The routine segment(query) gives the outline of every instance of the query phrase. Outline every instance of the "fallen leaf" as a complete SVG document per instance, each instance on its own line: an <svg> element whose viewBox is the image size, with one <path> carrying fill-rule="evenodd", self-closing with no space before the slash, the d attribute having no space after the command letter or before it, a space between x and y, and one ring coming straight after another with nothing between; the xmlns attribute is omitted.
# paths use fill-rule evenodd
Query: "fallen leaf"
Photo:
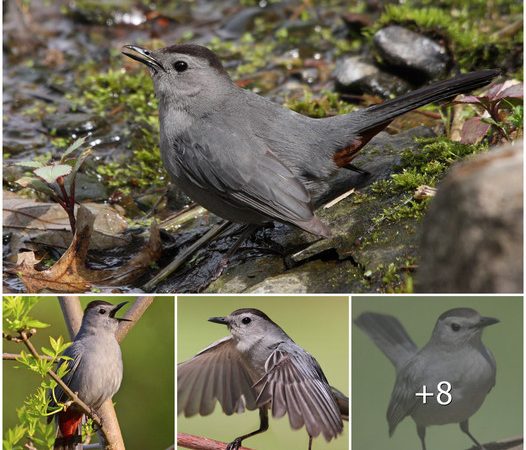
<svg viewBox="0 0 526 450"><path fill-rule="evenodd" d="M158 225L154 223L151 228L149 242L125 264L117 269L97 270L90 269L86 267L88 249L92 234L95 215L86 207L80 206L77 213L77 229L70 246L58 261L51 268L41 271L34 268L38 261L33 252L21 253L15 270L26 287L28 293L35 293L44 290L63 293L84 292L95 285L118 285L129 284L141 277L161 255L162 250Z"/></svg>

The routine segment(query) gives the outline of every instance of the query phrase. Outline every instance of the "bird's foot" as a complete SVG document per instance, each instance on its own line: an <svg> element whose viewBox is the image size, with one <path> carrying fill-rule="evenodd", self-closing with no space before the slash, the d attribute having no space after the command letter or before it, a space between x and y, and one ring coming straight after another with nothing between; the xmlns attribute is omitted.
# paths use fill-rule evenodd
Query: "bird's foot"
<svg viewBox="0 0 526 450"><path fill-rule="evenodd" d="M236 438L236 439L227 445L226 450L237 450L241 447L242 441L242 439L240 438Z"/></svg>

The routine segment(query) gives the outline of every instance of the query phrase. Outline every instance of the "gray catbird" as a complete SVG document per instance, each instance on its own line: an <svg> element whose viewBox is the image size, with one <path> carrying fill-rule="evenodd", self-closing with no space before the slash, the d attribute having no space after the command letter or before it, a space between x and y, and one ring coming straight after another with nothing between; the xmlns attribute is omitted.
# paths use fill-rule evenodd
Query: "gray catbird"
<svg viewBox="0 0 526 450"><path fill-rule="evenodd" d="M212 414L217 399L221 405L224 413L229 415L259 408L260 426L258 430L238 437L227 446L227 450L237 450L244 439L268 430L268 408L274 417L281 417L287 413L291 427L297 430L305 425L309 438L309 450L312 443L312 438L322 434L327 441L337 437L343 430L342 418L348 419L348 397L330 386L320 366L312 356L299 346L275 323L264 313L255 308L238 309L226 317L212 317L209 321L228 326L231 335L213 343L191 359L178 365L178 412L187 416Z"/></svg>
<svg viewBox="0 0 526 450"><path fill-rule="evenodd" d="M105 301L96 300L89 303L85 310L80 329L71 345L64 351L64 355L72 360L66 360L68 371L63 380L68 387L77 394L79 398L96 412L105 401L113 396L119 389L123 375L123 367L121 351L115 335L120 321L128 320L115 317L116 312L124 306L127 302L114 305ZM58 423L58 429L54 449L67 450L75 449L81 438L79 426L83 418L83 412L73 403L65 410L55 415ZM49 406L55 406L53 398L65 403L69 399L60 387L56 387Z"/></svg>
<svg viewBox="0 0 526 450"><path fill-rule="evenodd" d="M175 45L154 51L131 45L125 46L122 53L148 66L158 99L161 138L160 145L163 162L177 186L195 201L219 216L237 223L257 225L274 220L294 225L316 235L328 237L331 230L314 215L314 205L325 189L328 178L340 168L353 168L351 163L357 152L373 137L398 116L429 103L448 98L487 85L499 72L495 70L487 70L465 74L449 80L439 82L366 109L334 117L315 119L300 115L251 92L237 87L228 76L216 54L204 47L190 44Z"/></svg>
<svg viewBox="0 0 526 450"><path fill-rule="evenodd" d="M398 424L407 416L411 416L415 422L423 450L426 450L425 439L426 426L459 423L461 428L480 449L480 444L469 431L468 420L481 406L486 396L495 384L496 372L496 363L491 351L484 346L481 339L482 331L485 327L500 322L495 318L483 317L476 311L470 308L456 308L444 312L438 319L428 343L420 351L398 320L392 316L368 312L360 315L355 322L374 342L394 365L396 369L396 380L387 412L389 435L393 434ZM424 385L426 391L433 394L423 403L422 397L414 394L422 392ZM450 388L445 384L438 385L444 381L450 383Z"/></svg>

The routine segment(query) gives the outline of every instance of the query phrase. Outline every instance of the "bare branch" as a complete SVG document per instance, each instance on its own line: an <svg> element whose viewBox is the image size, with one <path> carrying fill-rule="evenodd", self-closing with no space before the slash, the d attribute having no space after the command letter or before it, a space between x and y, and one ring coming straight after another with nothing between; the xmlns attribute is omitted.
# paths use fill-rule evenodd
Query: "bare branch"
<svg viewBox="0 0 526 450"><path fill-rule="evenodd" d="M106 433L103 437L106 444L106 450L125 450L125 446L117 417L112 400L113 399L107 399L101 406L98 411L98 412L103 420L104 428Z"/></svg>
<svg viewBox="0 0 526 450"><path fill-rule="evenodd" d="M133 304L126 313L123 318L130 320L129 322L125 321L120 323L116 335L116 337L119 343L125 338L129 331L133 328L144 313L152 303L154 301L154 297L150 296L143 297L138 297Z"/></svg>
<svg viewBox="0 0 526 450"><path fill-rule="evenodd" d="M178 433L177 440L177 445L184 448L198 450L225 450L229 444L214 440L204 437L197 436L184 433ZM251 450L251 449L244 447L239 447L239 450Z"/></svg>
<svg viewBox="0 0 526 450"><path fill-rule="evenodd" d="M83 314L82 308L80 304L80 300L78 296L59 296L58 298L68 330L71 340L75 340L74 339L80 328L82 320Z"/></svg>
<svg viewBox="0 0 526 450"><path fill-rule="evenodd" d="M21 357L21 355L20 354L8 353L3 353L3 360L18 360L16 359ZM53 358L49 356L44 355L40 355L40 359L47 360L51 361Z"/></svg>

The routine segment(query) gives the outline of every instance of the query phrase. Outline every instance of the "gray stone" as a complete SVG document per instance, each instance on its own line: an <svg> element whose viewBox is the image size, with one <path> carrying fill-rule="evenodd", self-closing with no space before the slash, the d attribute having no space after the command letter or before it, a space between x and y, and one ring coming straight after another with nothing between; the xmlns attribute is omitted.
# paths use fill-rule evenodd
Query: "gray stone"
<svg viewBox="0 0 526 450"><path fill-rule="evenodd" d="M446 73L450 59L445 48L429 38L402 27L396 25L392 25L378 31L375 35L373 41L377 52L383 64L397 69L413 77L420 78L423 76L428 79L434 79L442 76Z"/></svg>
<svg viewBox="0 0 526 450"><path fill-rule="evenodd" d="M377 66L363 58L358 56L341 58L337 63L333 75L336 81L335 86L337 91L344 93L349 93L360 94L365 93L380 96L384 98L388 98L394 95L400 95L411 90L410 84L398 77L381 71Z"/></svg>
<svg viewBox="0 0 526 450"><path fill-rule="evenodd" d="M523 291L523 163L522 142L497 149L456 165L441 184L424 223L423 238L421 249L422 257L416 280L416 286L419 292L474 293L515 293Z"/></svg>

